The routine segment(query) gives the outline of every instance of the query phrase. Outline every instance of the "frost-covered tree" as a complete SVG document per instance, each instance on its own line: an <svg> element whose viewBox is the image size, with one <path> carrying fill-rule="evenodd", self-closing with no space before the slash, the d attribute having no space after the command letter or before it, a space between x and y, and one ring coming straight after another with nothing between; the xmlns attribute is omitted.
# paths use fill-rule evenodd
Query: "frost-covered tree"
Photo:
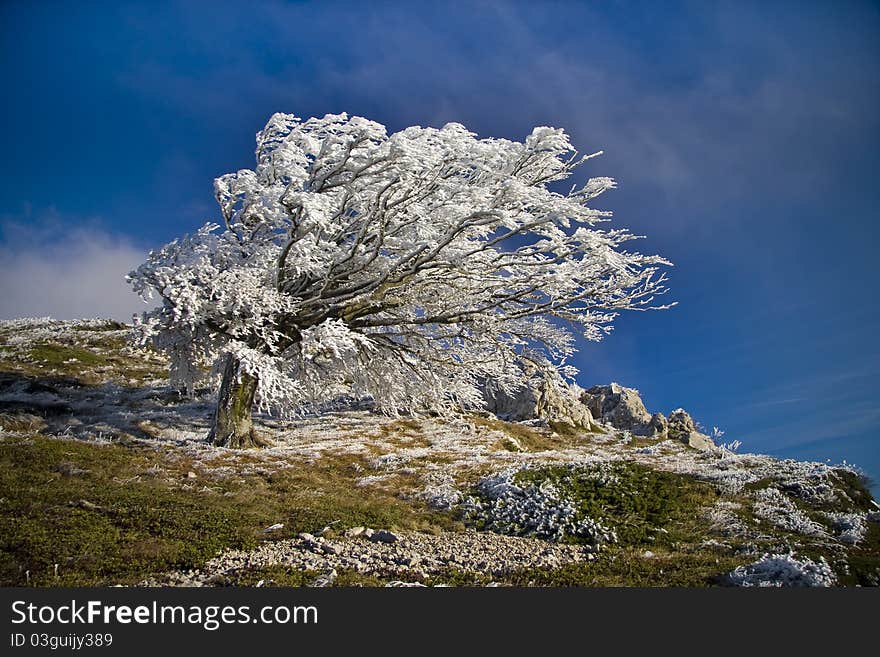
<svg viewBox="0 0 880 657"><path fill-rule="evenodd" d="M220 176L214 183L224 225L210 224L151 253L147 262L128 276L134 288L146 298L157 292L162 304L138 321L142 335L170 357L172 381L190 391L209 368L222 377L211 440L216 444L237 447L259 444L250 419L254 405L266 410L297 411L347 395L372 397L380 409L425 408L441 410L482 405L480 384L489 378L511 391L536 367L574 376L564 361L574 352L574 332L590 340L602 339L620 309L663 308L652 300L664 289L663 258L626 251L621 246L636 236L624 230L599 230L611 213L587 207L589 201L615 185L613 179L596 176L562 194L556 185L594 155L579 156L562 129L537 126L525 140L481 139L456 122L439 129L411 127L390 135L376 122L343 114L305 120L278 112L257 135L256 168Z"/></svg>

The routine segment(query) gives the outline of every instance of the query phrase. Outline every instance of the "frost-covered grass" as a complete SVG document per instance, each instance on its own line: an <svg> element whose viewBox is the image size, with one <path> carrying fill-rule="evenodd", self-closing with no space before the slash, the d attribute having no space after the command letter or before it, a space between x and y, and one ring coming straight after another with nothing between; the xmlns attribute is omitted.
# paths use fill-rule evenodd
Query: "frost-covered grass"
<svg viewBox="0 0 880 657"><path fill-rule="evenodd" d="M752 511L756 517L770 523L774 526L785 531L810 537L821 538L828 538L828 532L824 526L812 520L802 511L795 504L790 498L780 491L774 488L764 488L757 491L754 495L757 500Z"/></svg>
<svg viewBox="0 0 880 657"><path fill-rule="evenodd" d="M93 384L110 381L120 384L141 385L145 383L156 383L167 380L167 361L155 352L136 347L131 341L131 328L112 320L98 319L63 321L46 318L27 318L0 321L0 371L13 372L27 376L75 377L80 383Z"/></svg>
<svg viewBox="0 0 880 657"><path fill-rule="evenodd" d="M837 535L837 539L841 542L854 545L862 541L866 537L868 519L865 513L832 513L825 514L830 522L833 529Z"/></svg>

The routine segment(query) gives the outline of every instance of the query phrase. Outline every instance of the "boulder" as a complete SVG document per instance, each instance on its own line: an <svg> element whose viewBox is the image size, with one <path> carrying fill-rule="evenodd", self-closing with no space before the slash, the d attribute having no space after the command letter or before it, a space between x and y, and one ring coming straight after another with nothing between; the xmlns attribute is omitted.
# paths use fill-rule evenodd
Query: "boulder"
<svg viewBox="0 0 880 657"><path fill-rule="evenodd" d="M608 385L593 386L581 394L581 401L589 410L593 417L620 430L627 431L635 435L650 436L662 431L662 415L656 419L647 410L639 395L637 390L621 386L615 382Z"/></svg>
<svg viewBox="0 0 880 657"><path fill-rule="evenodd" d="M368 539L374 542L391 543L399 541L399 537L391 531L382 529L375 532Z"/></svg>
<svg viewBox="0 0 880 657"><path fill-rule="evenodd" d="M490 380L485 383L483 393L486 404L485 409L501 419L512 421L520 421L540 419L550 422L559 422L578 428L591 429L593 425L593 417L588 409L578 399L583 390L575 385L568 384L555 372L542 373L536 371L529 376L524 385L514 391L505 391L494 381Z"/></svg>
<svg viewBox="0 0 880 657"><path fill-rule="evenodd" d="M666 418L663 414L658 412L653 415L652 416L649 422L650 436L665 439L668 435L668 422Z"/></svg>
<svg viewBox="0 0 880 657"><path fill-rule="evenodd" d="M714 449L716 446L710 437L698 431L696 427L695 423L689 413L683 409L680 408L673 411L668 418L668 437L678 440L696 449L703 450L707 450Z"/></svg>

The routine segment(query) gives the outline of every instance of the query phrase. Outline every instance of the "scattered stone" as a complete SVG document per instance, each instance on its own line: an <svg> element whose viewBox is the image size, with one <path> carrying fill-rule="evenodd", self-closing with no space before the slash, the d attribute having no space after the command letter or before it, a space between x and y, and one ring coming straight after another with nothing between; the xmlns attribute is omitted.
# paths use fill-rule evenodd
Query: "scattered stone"
<svg viewBox="0 0 880 657"><path fill-rule="evenodd" d="M360 537L346 538L315 548L318 544L298 539L288 539L261 544L252 551L228 550L207 562L200 571L175 571L142 583L149 586L205 586L234 581L237 573L243 570L274 566L303 571L310 570L324 572L323 578L332 570L351 570L403 582L435 576L453 568L467 573L498 576L527 567L550 567L592 560L596 557L577 545L551 543L532 537L507 536L488 532L464 531L432 535L416 532L397 532L394 544L362 541Z"/></svg>
<svg viewBox="0 0 880 657"><path fill-rule="evenodd" d="M331 543L325 543L321 545L321 549L325 554L332 555L338 555L342 554L343 550L342 546L337 544Z"/></svg>
<svg viewBox="0 0 880 657"><path fill-rule="evenodd" d="M398 580L394 580L389 582L384 586L389 587L426 587L426 585L422 583L418 582L406 582Z"/></svg>

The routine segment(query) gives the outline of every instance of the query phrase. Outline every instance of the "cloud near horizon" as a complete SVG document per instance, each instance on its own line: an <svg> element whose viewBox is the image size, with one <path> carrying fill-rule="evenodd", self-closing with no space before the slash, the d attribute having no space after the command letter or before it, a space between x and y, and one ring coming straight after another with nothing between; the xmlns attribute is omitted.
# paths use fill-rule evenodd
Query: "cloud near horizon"
<svg viewBox="0 0 880 657"><path fill-rule="evenodd" d="M34 219L29 210L22 217L0 218L0 232L4 239L0 241L0 320L22 317L49 316L58 319L104 317L130 322L133 314L147 310L147 305L131 290L124 276L144 261L147 252L127 238L110 232L94 221L79 226L50 210L47 217Z"/></svg>

